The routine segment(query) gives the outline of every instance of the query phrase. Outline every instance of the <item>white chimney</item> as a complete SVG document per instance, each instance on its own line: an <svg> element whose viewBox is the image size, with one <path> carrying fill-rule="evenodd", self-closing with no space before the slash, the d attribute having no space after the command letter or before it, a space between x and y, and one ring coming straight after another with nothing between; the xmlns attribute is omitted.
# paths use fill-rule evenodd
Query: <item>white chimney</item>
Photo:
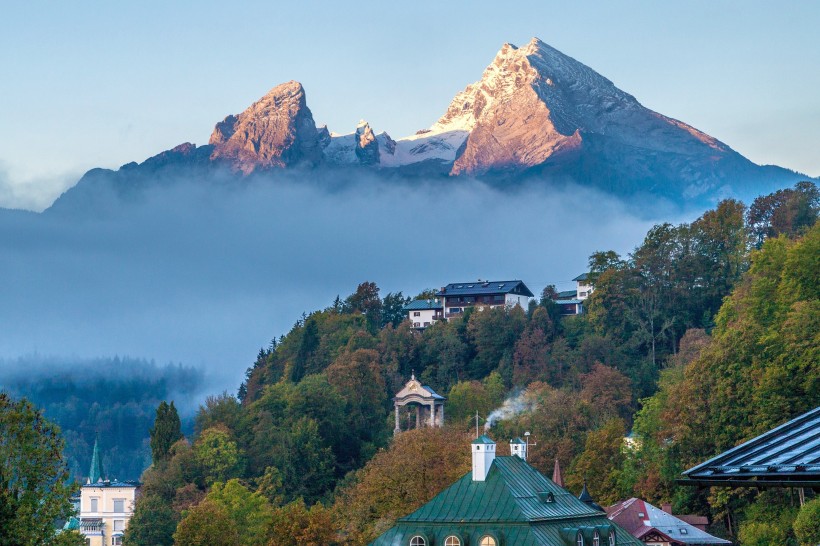
<svg viewBox="0 0 820 546"><path fill-rule="evenodd" d="M511 455L517 456L526 461L527 459L527 444L520 437L510 441L510 447Z"/></svg>
<svg viewBox="0 0 820 546"><path fill-rule="evenodd" d="M473 481L485 481L486 477L495 458L496 443L486 435L482 435L471 443L472 456L472 473Z"/></svg>

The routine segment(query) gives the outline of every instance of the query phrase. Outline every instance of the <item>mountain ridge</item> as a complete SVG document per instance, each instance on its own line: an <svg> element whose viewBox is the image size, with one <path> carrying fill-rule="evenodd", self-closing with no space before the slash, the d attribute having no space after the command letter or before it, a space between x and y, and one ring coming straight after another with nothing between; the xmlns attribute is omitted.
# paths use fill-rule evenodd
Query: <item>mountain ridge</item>
<svg viewBox="0 0 820 546"><path fill-rule="evenodd" d="M383 174L391 172L407 177L478 177L500 186L518 182L551 184L563 179L625 197L641 194L658 196L680 204L714 202L718 197L751 195L767 192L807 177L778 166L758 166L721 141L683 122L650 110L598 72L535 37L523 47L505 43L478 79L455 96L441 117L427 129L395 140L387 132L377 132L363 119L351 133L341 134L316 126L303 86L294 80L276 86L242 112L229 115L215 125L207 146L185 143L150 158L143 163L126 165L116 172L144 178L160 174L228 172L241 177L256 173L296 168L319 169L362 168ZM68 194L84 183L85 177Z"/></svg>

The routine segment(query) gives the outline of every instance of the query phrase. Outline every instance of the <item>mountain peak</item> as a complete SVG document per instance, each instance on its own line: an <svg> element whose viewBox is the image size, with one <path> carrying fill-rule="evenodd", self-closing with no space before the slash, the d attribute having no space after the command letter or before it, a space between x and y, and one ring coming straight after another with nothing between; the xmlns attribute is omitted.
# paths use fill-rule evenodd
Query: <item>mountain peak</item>
<svg viewBox="0 0 820 546"><path fill-rule="evenodd" d="M211 159L228 161L233 168L247 174L258 168L282 167L302 162L317 163L321 158L320 135L306 102L306 95L302 84L292 80L275 87L239 115L230 115L216 125L209 142L214 148Z"/></svg>

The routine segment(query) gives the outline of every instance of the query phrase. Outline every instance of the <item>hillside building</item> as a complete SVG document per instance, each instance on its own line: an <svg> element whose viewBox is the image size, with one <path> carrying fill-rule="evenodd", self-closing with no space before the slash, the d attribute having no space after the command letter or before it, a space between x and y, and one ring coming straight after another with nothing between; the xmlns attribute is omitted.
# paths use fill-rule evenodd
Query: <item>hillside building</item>
<svg viewBox="0 0 820 546"><path fill-rule="evenodd" d="M589 277L589 273L583 273L572 280L576 283L576 289L559 292L554 302L559 306L562 315L581 315L584 311L584 302L592 293L594 289Z"/></svg>
<svg viewBox="0 0 820 546"><path fill-rule="evenodd" d="M705 531L708 520L701 516L676 516L671 514L671 505L665 505L663 510L647 502L636 498L631 498L606 508L607 517L628 531L643 543L653 546L699 546L723 544L732 544L730 541L713 536Z"/></svg>
<svg viewBox="0 0 820 546"><path fill-rule="evenodd" d="M411 378L393 399L394 403L395 419L394 435L401 432L401 409L409 406L415 410L414 428L419 428L423 426L442 427L444 423L444 403L447 398L438 394L430 387L421 384L412 373Z"/></svg>
<svg viewBox="0 0 820 546"><path fill-rule="evenodd" d="M443 318L443 304L438 297L434 299L413 300L403 308L406 313L413 329L423 329L430 326L437 321Z"/></svg>
<svg viewBox="0 0 820 546"><path fill-rule="evenodd" d="M583 502L542 475L525 461L520 440L516 439L518 455L497 456L495 442L484 434L471 443L472 470L414 512L398 520L396 525L372 542L372 546L644 546L616 524L608 520L604 513Z"/></svg>
<svg viewBox="0 0 820 546"><path fill-rule="evenodd" d="M71 518L64 528L78 530L86 537L87 546L121 546L128 521L133 516L140 483L131 481L121 482L104 479L98 443L95 441L88 481L82 486L79 505L79 518Z"/></svg>
<svg viewBox="0 0 820 546"><path fill-rule="evenodd" d="M534 295L520 279L510 281L480 281L468 283L450 283L435 295L442 300L444 308L443 317L448 319L461 316L466 308L475 307L479 309L504 306L508 307L519 306L526 311L529 301Z"/></svg>

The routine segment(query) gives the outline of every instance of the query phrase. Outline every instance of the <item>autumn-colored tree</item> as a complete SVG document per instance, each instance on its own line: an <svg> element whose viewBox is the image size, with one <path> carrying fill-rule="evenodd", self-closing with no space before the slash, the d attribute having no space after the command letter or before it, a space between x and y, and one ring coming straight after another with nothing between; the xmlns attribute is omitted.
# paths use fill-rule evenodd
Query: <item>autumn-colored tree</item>
<svg viewBox="0 0 820 546"><path fill-rule="evenodd" d="M616 369L605 366L597 362L590 373L581 375L582 390L579 397L590 406L594 424L597 425L616 417L626 420L631 418L633 409L631 380Z"/></svg>
<svg viewBox="0 0 820 546"><path fill-rule="evenodd" d="M241 543L237 525L225 508L213 500L206 499L187 512L186 516L180 521L174 534L174 544L182 546L234 546Z"/></svg>
<svg viewBox="0 0 820 546"><path fill-rule="evenodd" d="M470 470L470 446L471 436L458 434L451 430L438 428L423 428L400 433L394 440L388 449L380 451L357 473L353 482L339 492L333 510L337 527L341 529L343 543L363 546L392 526L396 519L416 509Z"/></svg>
<svg viewBox="0 0 820 546"><path fill-rule="evenodd" d="M274 511L269 546L333 546L337 544L331 511L318 503L308 509L302 499L298 499Z"/></svg>
<svg viewBox="0 0 820 546"><path fill-rule="evenodd" d="M600 429L592 431L587 434L584 451L574 460L566 478L567 487L574 491L580 491L585 479L589 491L598 504L604 506L612 504L623 498L629 492L624 490L620 481L620 473L624 460L623 446L625 431L625 423L619 418L614 418L606 422Z"/></svg>
<svg viewBox="0 0 820 546"><path fill-rule="evenodd" d="M513 358L513 386L524 386L533 381L540 381L553 382L557 380L556 370L551 369L548 353L549 344L546 332L540 327L534 326L530 323L516 343ZM545 312L543 308L539 308L536 312Z"/></svg>

